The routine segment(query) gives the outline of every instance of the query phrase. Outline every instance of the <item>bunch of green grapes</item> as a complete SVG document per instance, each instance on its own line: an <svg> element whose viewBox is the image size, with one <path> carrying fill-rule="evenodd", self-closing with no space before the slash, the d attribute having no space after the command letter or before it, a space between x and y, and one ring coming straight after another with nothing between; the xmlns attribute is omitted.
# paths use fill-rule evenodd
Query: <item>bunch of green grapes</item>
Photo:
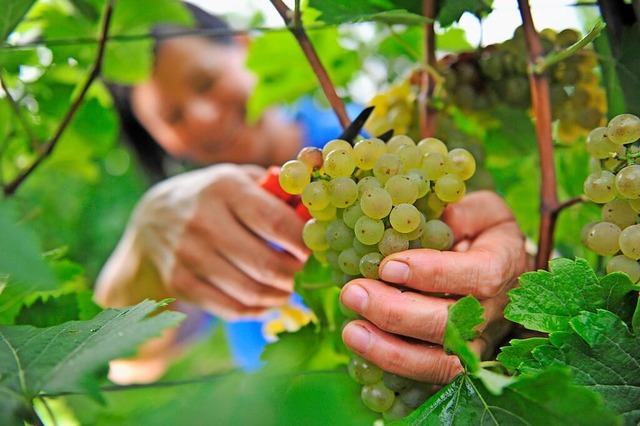
<svg viewBox="0 0 640 426"><path fill-rule="evenodd" d="M582 243L590 250L602 256L613 256L606 263L607 274L618 270L627 273L634 282L640 281L640 227L638 223L640 211L640 149L637 142L640 137L640 118L631 114L621 114L611 119L606 127L598 127L591 131L586 139L586 148L591 158L591 172L584 182L584 193L589 200L602 205L601 221L589 223L582 228Z"/></svg>
<svg viewBox="0 0 640 426"><path fill-rule="evenodd" d="M412 248L450 249L453 243L453 233L450 227L439 218L447 205L462 198L466 191L466 182L476 171L476 161L469 151L461 148L449 149L440 139L426 138L417 142L405 135L398 135L385 142L378 138L363 139L352 145L347 141L338 139L328 142L323 149L305 148L293 159L282 166L279 177L281 188L289 194L299 195L312 217L303 228L303 240L319 261L331 268L333 283L340 287L356 277L379 279L378 267L385 256ZM431 386L385 373L376 366L358 357L352 357L349 369L352 376L363 385L361 394L363 402L371 409L389 419L402 417L422 403L430 394Z"/></svg>
<svg viewBox="0 0 640 426"><path fill-rule="evenodd" d="M395 133L406 135L413 134L416 121L417 108L416 107L417 89L412 83L413 77L403 78L390 85L386 91L374 95L369 104L375 107L366 125L365 129L371 134L379 135L382 134L390 129L394 129Z"/></svg>
<svg viewBox="0 0 640 426"><path fill-rule="evenodd" d="M531 108L531 95L527 72L526 44L522 27L515 30L513 38L502 43L489 46L478 52L447 56L441 61L445 78L445 89L451 102L465 111L482 111L501 104L505 104L510 107L526 110ZM599 80L596 68L597 60L594 50L585 48L576 52L571 56L552 65L548 72L550 83L550 96L553 119L558 121L557 136L559 141L569 143L587 135L589 131L603 123L606 106L605 93L599 85ZM578 41L581 37L580 33L572 29L565 29L560 32L550 29L546 29L539 33L545 54L564 49Z"/></svg>

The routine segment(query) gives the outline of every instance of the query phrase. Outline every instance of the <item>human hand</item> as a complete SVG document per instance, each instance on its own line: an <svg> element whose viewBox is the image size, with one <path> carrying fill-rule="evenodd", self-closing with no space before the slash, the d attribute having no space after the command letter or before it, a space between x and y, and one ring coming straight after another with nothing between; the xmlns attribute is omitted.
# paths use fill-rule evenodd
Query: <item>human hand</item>
<svg viewBox="0 0 640 426"><path fill-rule="evenodd" d="M454 230L454 251L440 251L429 249L415 249L393 254L385 258L379 268L381 280L356 279L346 284L341 293L341 302L365 319L350 322L343 330L343 340L350 349L387 371L424 382L444 385L463 369L457 357L445 353L442 346L444 331L447 320L447 307L460 296L470 294L479 299L484 309L485 322L480 326L481 336L471 343L477 354L490 354L510 328L502 314L508 300L505 293L516 284L518 277L528 268L524 237L509 207L497 194L489 191L478 191L468 195L459 202L446 207L442 219ZM401 290L387 282L402 286Z"/></svg>
<svg viewBox="0 0 640 426"><path fill-rule="evenodd" d="M286 304L293 289L293 274L301 268L309 253L302 241L301 234L304 223L286 203L258 187L257 180L266 172L261 167L221 164L177 176L158 184L145 195L137 207L123 239L102 272L96 288L96 299L103 305L126 306L147 298L159 299L172 297L192 303L207 311L225 319L257 316L270 308ZM282 247L282 251L275 248L267 241Z"/></svg>

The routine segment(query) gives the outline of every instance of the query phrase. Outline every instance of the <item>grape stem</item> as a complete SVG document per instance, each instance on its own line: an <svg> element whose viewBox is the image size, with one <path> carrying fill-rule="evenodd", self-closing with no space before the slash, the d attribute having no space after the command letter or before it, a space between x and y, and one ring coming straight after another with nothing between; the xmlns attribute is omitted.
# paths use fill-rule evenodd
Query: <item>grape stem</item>
<svg viewBox="0 0 640 426"><path fill-rule="evenodd" d="M49 141L42 147L42 151L36 158L31 165L26 168L11 181L3 187L3 191L5 198L13 195L19 187L53 151L65 131L71 123L76 113L82 104L87 93L93 82L100 74L102 67L103 59L108 38L108 33L111 22L115 0L109 0L106 5L101 29L97 53L90 71L78 94L66 112L57 129Z"/></svg>
<svg viewBox="0 0 640 426"><path fill-rule="evenodd" d="M347 114L346 109L342 100L337 94L329 76L309 38L302 24L299 2L296 2L296 10L292 11L282 0L270 0L272 4L282 18L289 30L296 39L314 72L328 101L336 115L343 129L349 125L350 120Z"/></svg>
<svg viewBox="0 0 640 426"><path fill-rule="evenodd" d="M539 63L544 54L540 38L534 26L530 8L529 0L517 0L525 34L529 67L528 71L535 122L541 172L540 217L538 248L535 264L536 269L547 269L553 246L553 237L560 204L558 200L557 193L552 132L552 122L549 89L549 81L546 74L535 74L534 69L535 65Z"/></svg>

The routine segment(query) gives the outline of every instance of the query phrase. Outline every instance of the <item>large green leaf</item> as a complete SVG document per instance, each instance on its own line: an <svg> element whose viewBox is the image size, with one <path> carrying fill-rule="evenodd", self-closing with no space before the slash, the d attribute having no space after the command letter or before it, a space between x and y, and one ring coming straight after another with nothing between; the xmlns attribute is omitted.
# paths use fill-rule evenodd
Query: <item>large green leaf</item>
<svg viewBox="0 0 640 426"><path fill-rule="evenodd" d="M96 396L97 386L94 375L105 368L108 361L118 357L132 355L140 344L151 337L159 335L162 329L176 325L184 315L173 312L165 312L150 318L146 317L161 305L151 301L146 301L132 307L121 309L107 309L90 321L74 321L47 328L38 328L26 325L0 327L0 390L2 394L13 395L12 409L6 413L12 413L14 417L30 411L31 400L40 394L59 394L67 392L86 392Z"/></svg>
<svg viewBox="0 0 640 426"><path fill-rule="evenodd" d="M584 259L572 260L561 258L550 261L550 272L541 270L524 274L520 277L520 286L508 292L511 302L505 310L505 316L509 319L524 325L527 329L545 332L564 331L570 329L569 320L584 311L595 312L596 309L606 309L618 314L624 318L631 315L633 307L629 302L633 296L632 292L638 289L625 274L619 273L610 274L599 279L589 265Z"/></svg>
<svg viewBox="0 0 640 426"><path fill-rule="evenodd" d="M554 369L535 375L520 377L518 381L505 388L503 394L498 396L487 391L478 380L472 379L466 375L461 375L435 395L424 405L398 424L409 425L474 424L491 425L546 425L550 426L607 424L613 425L618 423L616 417L604 408L598 395L588 389L572 384L570 374L565 370Z"/></svg>
<svg viewBox="0 0 640 426"><path fill-rule="evenodd" d="M35 0L0 0L0 9L2 12L0 15L0 41L4 41L7 37L15 28L27 12L35 2Z"/></svg>
<svg viewBox="0 0 640 426"><path fill-rule="evenodd" d="M441 26L447 27L459 20L463 13L468 12L478 16L483 16L489 13L492 9L491 7L492 1L488 0L448 0L442 2L437 18Z"/></svg>
<svg viewBox="0 0 640 426"><path fill-rule="evenodd" d="M622 416L626 425L637 425L640 421L640 336L637 329L634 335L620 318L608 311L598 309L597 313L585 312L570 320L572 330L552 333L549 338L550 344L541 346L533 350L534 362L526 363L531 370L536 366L540 369L561 365L570 367L574 374L574 383L588 387L602 395L605 405L614 412Z"/></svg>
<svg viewBox="0 0 640 426"><path fill-rule="evenodd" d="M309 0L309 6L321 12L318 19L323 22L329 24L339 24L349 22L374 21L392 24L403 24L407 25L422 24L429 21L421 15L421 10L419 2L409 3L389 0Z"/></svg>

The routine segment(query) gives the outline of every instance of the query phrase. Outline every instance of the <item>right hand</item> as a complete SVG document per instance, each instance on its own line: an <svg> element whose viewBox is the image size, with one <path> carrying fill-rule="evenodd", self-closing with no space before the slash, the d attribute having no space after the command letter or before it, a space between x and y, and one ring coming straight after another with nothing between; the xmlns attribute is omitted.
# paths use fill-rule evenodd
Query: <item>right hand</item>
<svg viewBox="0 0 640 426"><path fill-rule="evenodd" d="M137 207L121 242L100 275L96 289L96 298L100 304L111 306L127 306L148 298L159 299L170 297L189 302L223 319L258 316L271 308L284 305L293 291L293 274L300 269L310 253L301 240L303 222L286 203L258 186L257 181L266 171L258 166L219 164L171 178L153 187L143 198ZM278 251L272 244L283 249Z"/></svg>

